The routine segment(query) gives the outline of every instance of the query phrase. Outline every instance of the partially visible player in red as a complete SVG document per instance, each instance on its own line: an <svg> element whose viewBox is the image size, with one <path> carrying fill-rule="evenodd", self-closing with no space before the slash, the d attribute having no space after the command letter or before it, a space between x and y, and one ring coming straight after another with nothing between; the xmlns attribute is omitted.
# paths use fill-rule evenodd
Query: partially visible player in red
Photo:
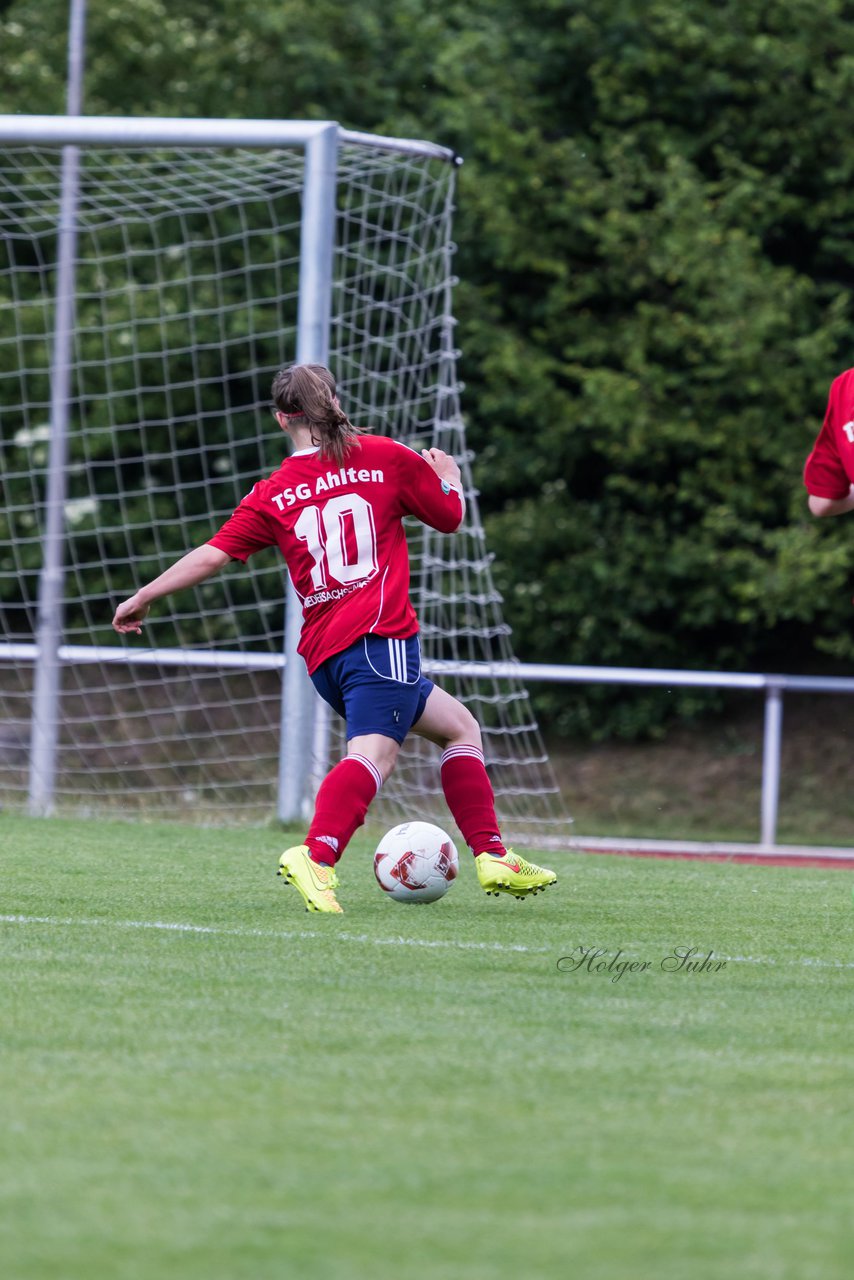
<svg viewBox="0 0 854 1280"><path fill-rule="evenodd" d="M831 385L824 423L805 464L804 481L809 495L808 500L809 509L814 516L823 517L844 514L854 510L854 369L849 369L837 377Z"/></svg>
<svg viewBox="0 0 854 1280"><path fill-rule="evenodd" d="M555 882L556 875L505 850L496 817L478 723L464 705L422 675L417 618L409 598L409 560L402 518L413 515L440 532L451 533L461 524L466 506L455 459L436 448L418 453L387 437L364 435L341 410L332 373L321 365L293 365L280 370L271 387L277 421L289 437L294 451L270 477L257 483L211 540L188 554L118 607L112 624L119 633L138 632L153 600L207 579L232 559L243 562L255 552L275 544L281 550L304 611L299 648L318 693L346 720L347 756L332 768L319 789L305 843L283 853L278 872L299 890L308 910L339 913L334 867L396 762L400 747L410 730L441 747L441 782L450 811L475 857L479 882L487 892L526 897Z"/></svg>

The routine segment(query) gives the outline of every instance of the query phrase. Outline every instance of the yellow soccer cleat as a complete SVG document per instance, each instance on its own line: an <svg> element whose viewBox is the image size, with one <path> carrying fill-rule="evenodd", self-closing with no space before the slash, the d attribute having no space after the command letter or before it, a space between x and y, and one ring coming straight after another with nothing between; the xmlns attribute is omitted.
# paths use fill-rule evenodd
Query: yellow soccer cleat
<svg viewBox="0 0 854 1280"><path fill-rule="evenodd" d="M282 854L277 874L295 887L303 897L308 912L343 913L334 893L334 889L338 883L337 875L332 867L316 863L310 858L308 846L301 845L290 848Z"/></svg>
<svg viewBox="0 0 854 1280"><path fill-rule="evenodd" d="M548 886L556 882L557 876L553 871L542 868L519 857L510 849L500 858L488 853L481 853L475 860L479 882L482 888L489 894L508 893L520 899L541 892Z"/></svg>

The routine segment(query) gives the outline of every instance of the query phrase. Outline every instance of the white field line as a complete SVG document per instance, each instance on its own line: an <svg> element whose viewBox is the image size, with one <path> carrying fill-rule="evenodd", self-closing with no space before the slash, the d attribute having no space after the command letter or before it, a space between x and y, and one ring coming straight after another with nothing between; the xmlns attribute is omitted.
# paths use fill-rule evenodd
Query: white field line
<svg viewBox="0 0 854 1280"><path fill-rule="evenodd" d="M481 942L410 938L402 936L383 938L345 932L328 933L320 930L269 930L249 928L226 928L179 922L89 919L3 914L0 918L0 923L60 927L99 927L284 940L324 938L334 937L334 940L376 946L406 946L418 948L445 949L551 954L561 949L497 942ZM854 963L807 956L781 960L770 957L716 954L715 958L733 963L765 966L790 965L836 969L854 969ZM623 955L628 959L636 959L640 956L624 950ZM563 955L572 950L564 947Z"/></svg>
<svg viewBox="0 0 854 1280"><path fill-rule="evenodd" d="M402 937L376 938L368 935L314 930L268 930L248 928L225 928L177 922L90 919L84 918L64 918L44 916L0 915L0 923L62 927L109 927L121 929L154 930L182 933L293 940L298 939L331 938L335 940L381 946L407 946L424 948L484 950L549 953L549 948L511 944L454 940L435 940Z"/></svg>
<svg viewBox="0 0 854 1280"><path fill-rule="evenodd" d="M780 963L810 967L816 967L838 969L854 969L854 961L850 962L831 960L813 957L799 957L794 959L779 961L768 958L748 956L730 956L728 957L720 957L736 963L767 965L772 965Z"/></svg>

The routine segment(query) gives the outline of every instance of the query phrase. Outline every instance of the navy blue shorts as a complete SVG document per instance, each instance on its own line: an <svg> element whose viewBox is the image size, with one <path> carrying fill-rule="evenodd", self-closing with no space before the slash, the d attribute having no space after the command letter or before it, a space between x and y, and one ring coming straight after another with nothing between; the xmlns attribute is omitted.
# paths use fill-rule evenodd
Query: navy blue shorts
<svg viewBox="0 0 854 1280"><path fill-rule="evenodd" d="M346 722L346 739L373 733L380 734L401 743L422 714L428 697L435 685L421 674L420 644L417 634L405 640L387 638L369 634L324 662L311 677L317 692Z"/></svg>

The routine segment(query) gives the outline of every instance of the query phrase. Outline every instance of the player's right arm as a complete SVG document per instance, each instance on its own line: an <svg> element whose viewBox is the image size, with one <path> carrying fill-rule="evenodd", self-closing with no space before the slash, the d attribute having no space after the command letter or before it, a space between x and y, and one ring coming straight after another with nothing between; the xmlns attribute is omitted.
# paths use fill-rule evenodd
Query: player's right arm
<svg viewBox="0 0 854 1280"><path fill-rule="evenodd" d="M198 584L219 571L231 558L226 552L208 543L192 550L156 578L118 606L112 622L114 630L121 634L132 633L141 634L141 627L153 601L166 595Z"/></svg>
<svg viewBox="0 0 854 1280"><path fill-rule="evenodd" d="M850 486L849 494L845 497L836 499L823 497L810 493L808 497L808 507L812 515L819 518L846 514L854 509L854 485Z"/></svg>
<svg viewBox="0 0 854 1280"><path fill-rule="evenodd" d="M441 480L445 480L454 487L461 490L462 485L460 468L452 456L437 448L421 449L421 454Z"/></svg>
<svg viewBox="0 0 854 1280"><path fill-rule="evenodd" d="M423 449L420 456L403 445L394 445L397 450L399 485L404 513L415 515L431 527L443 533L452 533L461 525L465 512L465 502L459 466L452 456L437 448Z"/></svg>

